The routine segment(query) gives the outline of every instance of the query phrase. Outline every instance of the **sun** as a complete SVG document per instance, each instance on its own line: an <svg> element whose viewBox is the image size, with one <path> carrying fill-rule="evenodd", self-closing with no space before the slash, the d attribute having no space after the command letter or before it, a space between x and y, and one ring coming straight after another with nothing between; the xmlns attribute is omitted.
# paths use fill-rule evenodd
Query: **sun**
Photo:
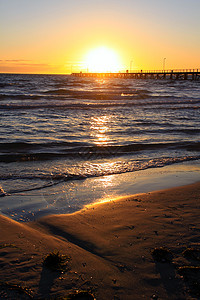
<svg viewBox="0 0 200 300"><path fill-rule="evenodd" d="M90 50L89 52L86 56L85 63L85 67L87 68L88 72L96 72L100 73L111 72L119 72L122 67L117 52L109 48L103 46Z"/></svg>

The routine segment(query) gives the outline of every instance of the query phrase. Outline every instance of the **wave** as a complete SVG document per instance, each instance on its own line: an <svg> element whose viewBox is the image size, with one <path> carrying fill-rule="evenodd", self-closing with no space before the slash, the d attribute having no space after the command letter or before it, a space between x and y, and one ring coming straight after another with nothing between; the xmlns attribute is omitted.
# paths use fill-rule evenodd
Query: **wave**
<svg viewBox="0 0 200 300"><path fill-rule="evenodd" d="M79 143L59 143L61 144L53 143L40 144L18 143L2 143L1 146L0 162L4 162L8 163L13 162L38 161L52 160L61 158L70 159L78 159L89 160L101 158L106 158L122 156L127 155L132 155L137 152L145 151L172 150L179 150L196 151L196 152L200 151L200 142L193 142L188 142L149 143L138 143L123 145L110 145L106 146L90 145L82 143L80 146Z"/></svg>
<svg viewBox="0 0 200 300"><path fill-rule="evenodd" d="M36 143L22 142L14 142L8 143L10 142L0 143L0 147L1 151L11 151L32 150L40 148L48 148L67 147L86 146L88 145L88 143L80 142L55 142L56 141L52 142L40 143L34 142Z"/></svg>
<svg viewBox="0 0 200 300"><path fill-rule="evenodd" d="M87 170L81 174L71 173L67 172L63 174L38 174L27 175L29 174L19 175L15 175L11 174L7 175L0 175L0 180L12 180L12 182L16 180L32 182L32 181L41 180L46 182L43 184L38 184L35 186L27 185L30 187L24 187L16 189L12 189L5 191L0 187L0 197L8 196L19 193L47 188L58 184L64 182L76 180L84 180L88 178L93 178L111 175L121 174L129 172L132 172L149 169L150 168L158 168L173 164L196 160L200 160L200 155L198 156L192 156L174 157L176 158L169 157L155 158L150 160L146 160L134 162L129 161L125 165L123 161L122 166L111 169L100 170L95 169L95 171L87 172Z"/></svg>
<svg viewBox="0 0 200 300"><path fill-rule="evenodd" d="M6 99L13 100L41 100L45 101L54 100L69 100L67 99L74 100L72 99L81 100L93 100L97 101L102 100L106 101L107 99L108 101L115 100L124 100L125 96L127 101L127 99L144 99L148 98L148 94L143 93L139 92L127 92L122 91L115 93L117 92L91 92L66 90L60 89L62 90L49 91L45 92L42 94L0 94L0 100L8 100Z"/></svg>
<svg viewBox="0 0 200 300"><path fill-rule="evenodd" d="M164 101L161 99L157 101L150 100L146 101L130 101L130 98L123 101L120 99L115 99L113 100L109 99L101 101L95 102L90 102L89 100L86 102L76 102L76 99L68 99L70 102L62 101L64 99L59 99L59 101L54 100L52 103L48 101L44 101L33 103L30 98L28 102L16 104L11 102L4 104L0 104L0 110L25 110L44 109L48 109L81 110L101 109L108 108L121 108L119 107L126 108L134 108L141 107L148 108L169 110L198 109L200 108L200 100L195 100L191 101L191 100L183 102L171 101ZM34 100L38 100L38 98L33 98ZM137 100L143 100L141 98Z"/></svg>

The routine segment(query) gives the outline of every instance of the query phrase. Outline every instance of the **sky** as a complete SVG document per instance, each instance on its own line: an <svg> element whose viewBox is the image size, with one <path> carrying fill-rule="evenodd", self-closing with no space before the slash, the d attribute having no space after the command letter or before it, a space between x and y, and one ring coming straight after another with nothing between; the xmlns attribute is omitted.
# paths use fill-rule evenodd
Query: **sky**
<svg viewBox="0 0 200 300"><path fill-rule="evenodd" d="M129 69L161 70L165 62L165 69L173 69L200 68L200 0L91 0L0 0L0 73L44 73L63 74L67 73L85 71L85 58L92 49L103 46L113 50L118 55L121 65L121 71Z"/></svg>

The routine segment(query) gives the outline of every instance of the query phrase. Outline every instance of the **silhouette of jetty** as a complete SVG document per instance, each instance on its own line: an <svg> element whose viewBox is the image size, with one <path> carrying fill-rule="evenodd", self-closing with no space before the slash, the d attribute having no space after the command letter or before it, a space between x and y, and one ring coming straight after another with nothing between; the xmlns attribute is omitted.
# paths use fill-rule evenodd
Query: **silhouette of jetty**
<svg viewBox="0 0 200 300"><path fill-rule="evenodd" d="M178 69L174 70L140 70L132 72L127 71L125 72L120 72L116 73L108 72L101 73L93 72L80 72L70 74L73 76L80 77L88 77L109 78L116 78L137 79L161 79L182 80L200 80L200 70L196 69Z"/></svg>

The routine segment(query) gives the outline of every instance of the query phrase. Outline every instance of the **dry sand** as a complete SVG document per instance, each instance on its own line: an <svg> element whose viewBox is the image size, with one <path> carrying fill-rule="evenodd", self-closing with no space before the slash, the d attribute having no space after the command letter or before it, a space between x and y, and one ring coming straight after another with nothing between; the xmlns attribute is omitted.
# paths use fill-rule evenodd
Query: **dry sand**
<svg viewBox="0 0 200 300"><path fill-rule="evenodd" d="M1 240L0 245L0 277L1 283L7 282L7 286L1 285L0 296L6 295L12 299L17 299L15 288L11 291L11 287L15 285L25 287L34 299L61 299L76 290L90 290L99 300L122 299L199 299L198 290L198 279L196 283L196 291L191 287L191 283L178 274L178 266L199 266L199 257L192 260L184 257L182 252L188 247L199 248L200 242L199 212L200 200L200 182L192 185L154 192L124 197L100 204L88 206L81 211L70 215L55 215L43 217L35 222L27 223L18 223L4 216L0 217ZM48 270L43 264L43 260L46 255L56 249L71 257L66 272L61 273ZM165 247L170 250L173 255L172 263L156 261L152 255L152 249L161 247ZM21 293L20 299L24 299Z"/></svg>

